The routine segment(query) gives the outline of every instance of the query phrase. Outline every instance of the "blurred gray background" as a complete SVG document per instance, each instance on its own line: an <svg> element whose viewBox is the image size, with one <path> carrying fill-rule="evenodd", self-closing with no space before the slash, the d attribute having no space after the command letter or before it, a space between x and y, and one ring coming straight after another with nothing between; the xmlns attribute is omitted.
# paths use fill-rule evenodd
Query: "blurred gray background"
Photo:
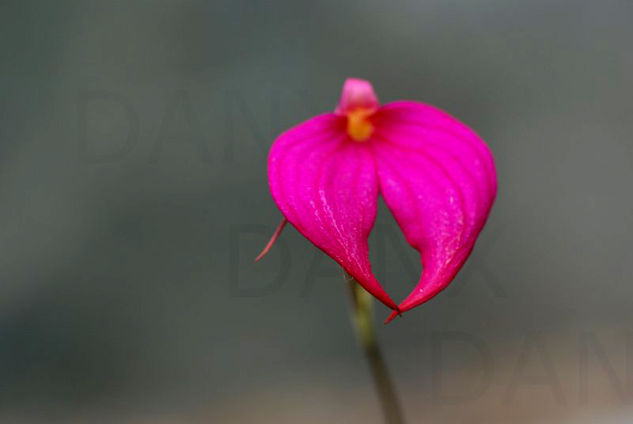
<svg viewBox="0 0 633 424"><path fill-rule="evenodd" d="M308 117L334 108L344 78L353 76L371 79L382 102L408 98L434 104L454 114L479 132L495 153L499 182L499 197L472 257L453 284L437 298L378 330L410 423L629 423L633 415L633 355L631 266L633 154L633 3L629 1L305 1L3 1L0 7L0 280L0 423L259 423L382 422L367 368L349 323L347 293L337 266L289 227L265 261L251 262L281 218L268 192L265 155L276 134ZM382 204L370 248L377 273L387 290L400 300L418 279L418 261ZM375 313L381 322L389 312L379 304Z"/></svg>

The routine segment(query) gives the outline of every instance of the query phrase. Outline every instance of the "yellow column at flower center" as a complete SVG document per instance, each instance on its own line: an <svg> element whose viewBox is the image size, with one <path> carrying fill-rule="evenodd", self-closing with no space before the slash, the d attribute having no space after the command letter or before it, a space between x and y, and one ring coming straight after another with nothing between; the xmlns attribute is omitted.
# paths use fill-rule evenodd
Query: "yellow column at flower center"
<svg viewBox="0 0 633 424"><path fill-rule="evenodd" d="M375 109L357 108L347 112L347 134L354 140L360 142L367 140L372 134L374 130L374 127L370 120L368 119L370 115L374 113Z"/></svg>

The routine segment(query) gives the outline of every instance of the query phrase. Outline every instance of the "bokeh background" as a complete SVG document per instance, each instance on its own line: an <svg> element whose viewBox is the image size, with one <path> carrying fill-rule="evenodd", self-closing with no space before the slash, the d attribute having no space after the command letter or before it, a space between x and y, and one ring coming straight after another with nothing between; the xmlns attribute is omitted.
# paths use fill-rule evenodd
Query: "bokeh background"
<svg viewBox="0 0 633 424"><path fill-rule="evenodd" d="M0 11L0 423L263 423L382 422L366 364L349 323L347 291L337 267L289 227L269 257L256 265L252 261L281 217L267 192L266 153L275 136L289 126L334 107L346 76L370 78L381 100L416 99L444 108L477 130L495 153L500 189L497 203L470 261L452 285L437 298L378 331L410 423L629 423L633 417L633 287L631 280L633 225L631 186L633 179L633 3L629 1L487 0L263 2L249 1L2 1ZM400 300L418 279L419 263L382 204L370 248L377 273L388 291ZM378 304L376 316L381 321L389 312Z"/></svg>

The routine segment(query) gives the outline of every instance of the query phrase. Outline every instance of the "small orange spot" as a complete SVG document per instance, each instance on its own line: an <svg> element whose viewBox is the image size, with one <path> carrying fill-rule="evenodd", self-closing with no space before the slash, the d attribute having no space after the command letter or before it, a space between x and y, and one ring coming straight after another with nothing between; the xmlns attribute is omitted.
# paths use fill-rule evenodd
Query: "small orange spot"
<svg viewBox="0 0 633 424"><path fill-rule="evenodd" d="M374 130L374 126L368 118L374 113L375 109L357 108L347 112L347 131L349 136L354 140L360 142L367 140L372 134Z"/></svg>

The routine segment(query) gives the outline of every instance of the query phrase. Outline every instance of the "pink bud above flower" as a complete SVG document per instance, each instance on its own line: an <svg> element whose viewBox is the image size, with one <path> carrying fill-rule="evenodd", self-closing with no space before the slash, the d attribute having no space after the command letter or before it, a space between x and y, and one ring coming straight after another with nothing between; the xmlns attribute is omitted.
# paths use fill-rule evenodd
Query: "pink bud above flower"
<svg viewBox="0 0 633 424"><path fill-rule="evenodd" d="M488 216L496 195L497 183L494 161L491 153L481 138L463 123L433 106L411 101L397 101L380 106L370 82L358 79L347 79L336 112L319 115L281 134L272 145L268 162L268 176L272 196L285 218L265 251L269 249L287 220L304 236L336 261L370 293L394 311L388 320L431 299L451 282L470 254ZM378 194L382 196L409 244L420 253L423 272L413 291L397 306L374 276L369 259L368 238L375 222Z"/></svg>
<svg viewBox="0 0 633 424"><path fill-rule="evenodd" d="M379 103L372 86L368 81L354 78L350 78L345 81L337 109L336 107L336 112L340 114L346 114L357 109L375 110L379 107Z"/></svg>

